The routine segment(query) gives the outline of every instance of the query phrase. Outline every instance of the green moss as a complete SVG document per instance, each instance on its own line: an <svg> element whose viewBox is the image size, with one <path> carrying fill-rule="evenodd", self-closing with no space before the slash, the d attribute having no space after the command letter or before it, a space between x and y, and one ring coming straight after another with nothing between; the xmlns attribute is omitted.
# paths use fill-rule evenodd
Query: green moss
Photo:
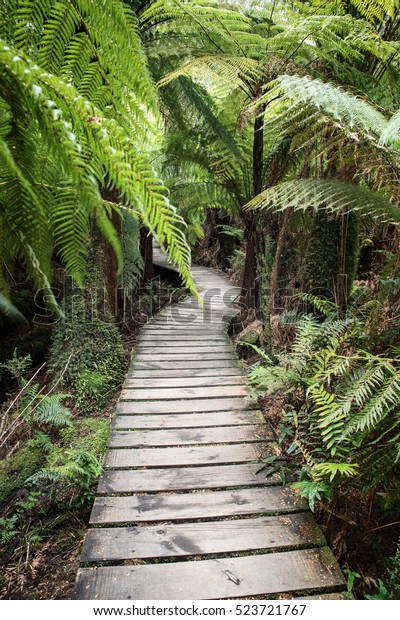
<svg viewBox="0 0 400 620"><path fill-rule="evenodd" d="M249 331L239 337L238 344L253 344L257 345L260 343L260 339L259 334L256 330L249 330Z"/></svg>
<svg viewBox="0 0 400 620"><path fill-rule="evenodd" d="M31 441L25 447L21 449L12 456L0 462L0 504L8 499L13 492L23 487L27 478L35 473L43 464L45 457L43 450L43 446Z"/></svg>
<svg viewBox="0 0 400 620"><path fill-rule="evenodd" d="M57 445L53 445L48 456L46 466L50 467L58 465L63 459L63 455L66 449L71 448L88 452L101 461L106 449L109 433L109 424L108 420L95 418L74 421L74 426L65 428L61 431Z"/></svg>

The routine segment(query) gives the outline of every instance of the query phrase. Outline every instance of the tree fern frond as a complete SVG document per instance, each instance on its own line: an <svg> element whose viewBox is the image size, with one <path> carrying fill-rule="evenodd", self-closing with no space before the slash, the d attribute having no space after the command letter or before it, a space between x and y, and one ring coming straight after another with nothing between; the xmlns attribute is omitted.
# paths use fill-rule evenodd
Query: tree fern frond
<svg viewBox="0 0 400 620"><path fill-rule="evenodd" d="M175 79L181 76L186 76L203 82L208 79L221 83L224 88L231 90L242 87L244 83L255 84L261 76L258 62L254 60L246 58L227 55L208 55L191 61L162 78L159 83L160 87L165 86Z"/></svg>
<svg viewBox="0 0 400 620"><path fill-rule="evenodd" d="M77 93L73 86L53 75L46 73L29 61L25 61L6 45L0 42L0 65L3 69L2 75L12 74L14 88L11 92L14 109L19 106L24 110L29 108L38 125L43 143L54 155L59 166L77 192L78 199L74 211L70 198L65 210L59 209L52 217L59 246L63 242L63 251L68 260L67 267L79 283L82 274L79 256L74 256L75 245L73 229L78 226L78 243L87 233L87 218L95 214L101 228L120 256L119 247L111 225L107 222L99 189L106 173L109 181L141 216L142 220L155 235L162 245L167 241L169 256L179 267L188 286L194 290L190 272L190 253L184 234L184 223L169 203L164 186L158 181L146 156L141 154L126 131L113 119L102 118L101 112ZM27 239L32 238L32 243L26 243L20 234L21 247L26 249L29 258L40 275L48 263L32 257L37 246L40 253L47 244L37 245L41 237L26 230ZM12 171L26 197L26 203L32 216L40 212L40 205L35 192L13 166ZM7 161L11 162L9 150L5 147L2 152ZM22 94L18 100L15 85L19 87ZM71 233L68 237L63 237L68 227ZM71 122L64 121L65 115ZM72 221L75 212L78 217Z"/></svg>
<svg viewBox="0 0 400 620"><path fill-rule="evenodd" d="M76 9L73 2L57 2L52 4L44 24L37 56L38 64L47 70L55 73L59 73L64 61L65 50L70 41L79 28L81 21L79 13Z"/></svg>
<svg viewBox="0 0 400 620"><path fill-rule="evenodd" d="M396 11L399 7L398 0L351 0L351 2L363 16L371 21L377 20L382 21L387 15L394 19Z"/></svg>
<svg viewBox="0 0 400 620"><path fill-rule="evenodd" d="M245 206L245 209L270 208L279 212L290 208L296 211L305 211L310 208L316 211L320 209L335 213L346 213L355 211L365 215L370 215L385 221L398 223L400 219L400 211L382 196L365 187L336 180L326 180L300 179L285 182L273 187L269 188L257 196Z"/></svg>
<svg viewBox="0 0 400 620"><path fill-rule="evenodd" d="M380 138L380 143L382 144L395 146L400 149L400 110L398 110L392 117L388 122L387 126L382 132Z"/></svg>
<svg viewBox="0 0 400 620"><path fill-rule="evenodd" d="M13 323L20 324L27 323L26 319L10 300L0 292L0 313L6 317L8 321Z"/></svg>
<svg viewBox="0 0 400 620"><path fill-rule="evenodd" d="M315 79L293 75L283 75L269 85L268 90L261 100L267 104L275 98L280 103L273 107L274 115L278 109L291 103L302 103L312 106L353 130L359 129L363 132L379 137L387 125L387 121L383 114L364 100L347 92L341 87ZM267 106L266 121L270 113Z"/></svg>

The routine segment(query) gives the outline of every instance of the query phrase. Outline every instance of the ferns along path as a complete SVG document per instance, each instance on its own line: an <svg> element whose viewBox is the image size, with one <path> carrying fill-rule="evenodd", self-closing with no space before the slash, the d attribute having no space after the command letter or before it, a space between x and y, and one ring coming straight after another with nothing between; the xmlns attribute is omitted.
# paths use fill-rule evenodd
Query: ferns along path
<svg viewBox="0 0 400 620"><path fill-rule="evenodd" d="M239 292L222 277L206 267L193 266L193 276L203 300L203 307L192 297L162 311L142 329L134 356L120 397L88 530L81 554L81 567L77 575L76 594L77 599L107 599L166 600L244 598L249 596L347 599L343 576L304 500L298 497L290 486L280 487L279 480L260 471L260 458L273 454L266 425L261 414L246 397L245 379L226 332L227 322L234 312L229 304ZM155 249L155 261L161 266L170 268L160 250Z"/></svg>

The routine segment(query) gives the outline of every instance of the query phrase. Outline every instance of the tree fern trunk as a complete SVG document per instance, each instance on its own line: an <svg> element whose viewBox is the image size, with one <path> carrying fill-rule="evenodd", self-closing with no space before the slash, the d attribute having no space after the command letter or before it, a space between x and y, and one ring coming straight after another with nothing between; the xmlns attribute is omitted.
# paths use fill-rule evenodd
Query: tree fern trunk
<svg viewBox="0 0 400 620"><path fill-rule="evenodd" d="M315 215L307 256L305 274L305 290L312 293L336 302L339 308L344 310L347 305L347 301L357 269L358 261L358 237L359 225L358 216L353 212L340 217L330 215L324 211L320 211Z"/></svg>
<svg viewBox="0 0 400 620"><path fill-rule="evenodd" d="M142 280L142 284L145 284L154 278L153 256L153 238L145 227L142 227L140 231L140 249L144 267L143 268Z"/></svg>
<svg viewBox="0 0 400 620"><path fill-rule="evenodd" d="M275 299L278 289L279 277L279 273L281 261L281 257L283 249L287 235L292 210L288 208L285 212L284 216L279 232L275 254L274 260L271 272L270 295L270 305L272 310L274 309Z"/></svg>

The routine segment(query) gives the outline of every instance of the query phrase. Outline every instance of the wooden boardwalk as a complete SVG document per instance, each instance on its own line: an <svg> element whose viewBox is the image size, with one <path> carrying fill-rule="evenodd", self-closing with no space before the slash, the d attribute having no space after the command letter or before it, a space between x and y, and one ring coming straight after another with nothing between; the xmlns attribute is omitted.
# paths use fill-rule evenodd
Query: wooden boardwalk
<svg viewBox="0 0 400 620"><path fill-rule="evenodd" d="M245 377L226 332L226 324L233 312L229 305L238 293L224 278L208 269L194 266L193 275L205 302L202 309L192 297L162 311L142 329L117 409L91 518L91 524L83 546L75 596L80 599L121 600L182 600L248 598L347 598L343 577L305 502L298 497L290 486L282 487L275 476L266 480L257 463L261 456L273 454L273 444L260 412L246 397ZM156 261L166 267L165 257L156 249Z"/></svg>

